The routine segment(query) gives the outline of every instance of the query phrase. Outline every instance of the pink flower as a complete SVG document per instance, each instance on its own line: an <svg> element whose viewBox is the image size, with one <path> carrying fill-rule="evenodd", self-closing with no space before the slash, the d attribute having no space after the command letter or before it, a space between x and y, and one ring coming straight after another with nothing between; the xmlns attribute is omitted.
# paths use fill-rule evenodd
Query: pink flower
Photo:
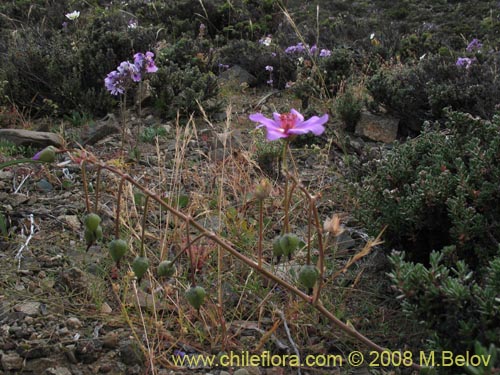
<svg viewBox="0 0 500 375"><path fill-rule="evenodd" d="M325 129L323 125L328 121L328 115L326 114L320 117L314 116L304 122L304 116L294 109L291 109L290 113L279 114L275 112L272 119L267 118L260 113L250 114L249 120L260 123L256 128L265 127L267 131L267 139L270 141L276 140L280 138L286 138L293 135L299 135L311 132L315 135L321 135Z"/></svg>

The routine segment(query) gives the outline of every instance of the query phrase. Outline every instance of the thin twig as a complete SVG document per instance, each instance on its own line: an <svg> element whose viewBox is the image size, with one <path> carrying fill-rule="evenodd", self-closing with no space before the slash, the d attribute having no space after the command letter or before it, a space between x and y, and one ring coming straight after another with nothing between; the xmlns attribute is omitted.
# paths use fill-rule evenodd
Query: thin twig
<svg viewBox="0 0 500 375"><path fill-rule="evenodd" d="M286 317L282 310L276 310L277 312L280 316L282 320L284 328L286 332L289 341L293 349L293 350L299 359L299 363L301 362L300 359L300 353L293 339L287 323ZM297 369L297 374L300 375L301 373L300 365Z"/></svg>
<svg viewBox="0 0 500 375"><path fill-rule="evenodd" d="M18 270L20 270L21 266L21 261L23 257L22 253L28 246L34 234L35 230L34 216L32 213L29 215L30 225L30 233L25 242L19 249L16 254L14 258L19 261L18 262Z"/></svg>

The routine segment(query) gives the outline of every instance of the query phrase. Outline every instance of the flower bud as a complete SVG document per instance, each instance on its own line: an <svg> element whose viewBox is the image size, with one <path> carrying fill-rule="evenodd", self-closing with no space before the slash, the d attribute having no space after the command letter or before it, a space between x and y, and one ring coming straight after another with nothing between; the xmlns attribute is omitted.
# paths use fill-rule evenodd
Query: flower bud
<svg viewBox="0 0 500 375"><path fill-rule="evenodd" d="M267 178L265 178L260 181L260 183L256 186L254 194L255 198L261 201L268 197L269 197L270 194L272 189L272 186L270 182Z"/></svg>
<svg viewBox="0 0 500 375"><path fill-rule="evenodd" d="M48 146L34 155L32 159L40 161L49 163L54 162L56 157L56 152L55 154L56 149L52 146Z"/></svg>

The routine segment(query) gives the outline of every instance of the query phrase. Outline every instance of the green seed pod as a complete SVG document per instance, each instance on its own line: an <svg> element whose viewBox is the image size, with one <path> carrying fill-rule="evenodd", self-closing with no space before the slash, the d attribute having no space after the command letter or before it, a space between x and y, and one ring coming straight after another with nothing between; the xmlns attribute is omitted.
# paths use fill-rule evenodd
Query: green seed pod
<svg viewBox="0 0 500 375"><path fill-rule="evenodd" d="M85 227L91 231L96 231L96 230L99 225L101 221L101 219L98 215L94 213L89 213L91 214L86 215L84 219L84 223Z"/></svg>
<svg viewBox="0 0 500 375"><path fill-rule="evenodd" d="M140 281L147 270L149 266L149 261L147 257L145 257L137 256L134 260L132 264L132 271L133 269L135 275L139 281Z"/></svg>
<svg viewBox="0 0 500 375"><path fill-rule="evenodd" d="M95 232L90 230L87 227L84 232L84 237L87 245L90 246L96 241L96 237Z"/></svg>
<svg viewBox="0 0 500 375"><path fill-rule="evenodd" d="M96 238L96 240L102 240L103 236L103 230L101 226L102 225L98 225L98 226L95 231L94 233Z"/></svg>
<svg viewBox="0 0 500 375"><path fill-rule="evenodd" d="M159 263L157 270L157 274L159 277L163 277L167 278L172 276L173 275L175 271L175 267L173 262L166 260L163 261Z"/></svg>
<svg viewBox="0 0 500 375"><path fill-rule="evenodd" d="M110 242L108 246L109 252L113 260L117 263L119 263L120 259L125 255L128 249L128 245L127 242L121 239L115 239Z"/></svg>
<svg viewBox="0 0 500 375"><path fill-rule="evenodd" d="M305 265L300 268L298 279L300 284L309 289L312 289L317 281L319 276L319 271L316 266L312 265Z"/></svg>
<svg viewBox="0 0 500 375"><path fill-rule="evenodd" d="M291 233L287 233L283 235L282 235L279 241L281 247L284 254L285 256L286 254L290 260L291 258L293 253L297 248L300 242L300 239L295 234Z"/></svg>
<svg viewBox="0 0 500 375"><path fill-rule="evenodd" d="M281 236L277 236L273 241L272 248L273 246L273 254L277 259L277 263L279 263L282 255L284 254L283 250L280 243Z"/></svg>
<svg viewBox="0 0 500 375"><path fill-rule="evenodd" d="M200 286L194 286L196 287L192 287L186 291L185 296L188 301L195 309L199 310L204 301L206 294L206 292L204 288Z"/></svg>

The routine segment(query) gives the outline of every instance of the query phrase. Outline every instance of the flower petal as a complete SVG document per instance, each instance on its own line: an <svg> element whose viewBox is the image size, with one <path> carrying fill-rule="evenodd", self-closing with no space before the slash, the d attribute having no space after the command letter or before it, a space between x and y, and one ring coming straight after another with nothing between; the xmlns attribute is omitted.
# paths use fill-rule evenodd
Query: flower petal
<svg viewBox="0 0 500 375"><path fill-rule="evenodd" d="M292 108L290 112L292 114L296 115L298 120L298 122L300 122L304 121L304 118L302 114L293 108Z"/></svg>
<svg viewBox="0 0 500 375"><path fill-rule="evenodd" d="M252 121L257 122L269 129L269 128L276 129L280 128L279 123L273 120L266 117L260 113L250 114L249 119Z"/></svg>
<svg viewBox="0 0 500 375"><path fill-rule="evenodd" d="M266 137L268 141L273 141L281 138L285 138L289 136L290 135L286 134L282 131L280 131L281 129L278 130L274 128L268 128L270 127L267 128Z"/></svg>
<svg viewBox="0 0 500 375"><path fill-rule="evenodd" d="M316 135L319 135L323 133L325 129L323 125L329 120L328 113L320 117L314 116L307 120L299 123L292 129L289 130L289 133L294 134L304 134L310 131L311 132Z"/></svg>

